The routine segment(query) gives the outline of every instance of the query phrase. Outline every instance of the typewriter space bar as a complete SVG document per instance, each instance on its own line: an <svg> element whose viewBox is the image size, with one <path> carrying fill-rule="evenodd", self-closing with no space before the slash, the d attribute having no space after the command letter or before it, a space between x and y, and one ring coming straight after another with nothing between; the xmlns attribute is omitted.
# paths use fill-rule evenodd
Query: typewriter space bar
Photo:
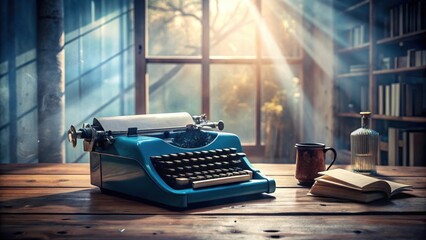
<svg viewBox="0 0 426 240"><path fill-rule="evenodd" d="M226 184L239 182L250 181L248 180L252 179L252 172L247 170L247 174L232 176L219 178L213 179L204 180L196 181L192 182L192 186L194 189L206 187L210 186Z"/></svg>

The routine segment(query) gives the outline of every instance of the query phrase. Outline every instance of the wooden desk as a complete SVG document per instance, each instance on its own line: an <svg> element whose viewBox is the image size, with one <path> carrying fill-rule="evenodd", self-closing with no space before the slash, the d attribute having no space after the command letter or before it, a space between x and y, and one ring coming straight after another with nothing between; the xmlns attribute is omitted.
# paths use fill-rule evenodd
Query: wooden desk
<svg viewBox="0 0 426 240"><path fill-rule="evenodd" d="M29 238L34 239L64 238L85 239L139 239L152 238L169 239L173 238L188 239L217 239L276 238L345 239L351 238L408 239L423 239L426 235L426 168L414 167L378 167L378 172L386 179L413 185L415 189L408 194L402 194L391 200L382 200L369 204L353 203L340 200L306 196L308 189L298 186L293 176L295 165L273 164L254 164L262 172L276 179L277 189L274 194L268 195L253 196L201 205L196 208L181 211L171 210L137 201L104 194L89 184L89 164L56 164L18 165L0 165L0 175L1 239Z"/></svg>

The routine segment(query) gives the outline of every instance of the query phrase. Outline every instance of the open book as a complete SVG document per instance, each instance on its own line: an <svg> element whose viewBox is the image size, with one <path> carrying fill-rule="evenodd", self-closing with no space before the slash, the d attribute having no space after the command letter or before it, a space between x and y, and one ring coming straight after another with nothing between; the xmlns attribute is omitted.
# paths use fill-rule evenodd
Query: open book
<svg viewBox="0 0 426 240"><path fill-rule="evenodd" d="M412 186L379 179L355 173L342 169L334 169L327 171L319 172L319 174L324 176L316 178L314 184L310 190L309 195L331 197L339 198L363 202L370 202L385 197L389 198L394 195L404 190L409 190Z"/></svg>

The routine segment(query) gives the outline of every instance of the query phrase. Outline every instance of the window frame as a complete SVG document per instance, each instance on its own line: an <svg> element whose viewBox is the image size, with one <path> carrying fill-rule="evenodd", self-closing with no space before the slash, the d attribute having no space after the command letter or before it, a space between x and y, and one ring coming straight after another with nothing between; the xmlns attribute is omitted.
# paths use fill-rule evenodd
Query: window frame
<svg viewBox="0 0 426 240"><path fill-rule="evenodd" d="M145 37L147 30L147 3L150 0L134 1L134 16L135 22L134 27L135 47L135 114L145 114L149 113L149 84L147 74L147 65L152 63L161 64L197 64L201 65L201 101L202 113L210 114L210 64L249 64L255 66L255 78L256 84L255 115L255 144L244 144L245 152L252 155L263 156L265 147L262 144L261 120L262 116L261 107L262 102L261 73L262 64L272 64L278 60L284 61L289 65L298 65L303 69L304 52L302 47L300 50L300 57L267 58L262 56L262 42L259 28L256 27L255 34L255 57L219 57L217 56L211 57L209 49L210 43L209 32L210 34L210 17L209 0L202 0L202 26L201 49L201 56L176 57L164 56L148 56L146 51L147 47L147 41ZM258 11L261 12L261 0L253 0ZM301 71L299 76L301 89L303 89L303 71ZM302 127L296 134L298 140L301 135ZM298 15L302 15L289 7L289 10ZM298 119L302 119L302 114L300 111ZM300 106L303 106L303 99L300 100ZM303 26L303 15L300 19Z"/></svg>

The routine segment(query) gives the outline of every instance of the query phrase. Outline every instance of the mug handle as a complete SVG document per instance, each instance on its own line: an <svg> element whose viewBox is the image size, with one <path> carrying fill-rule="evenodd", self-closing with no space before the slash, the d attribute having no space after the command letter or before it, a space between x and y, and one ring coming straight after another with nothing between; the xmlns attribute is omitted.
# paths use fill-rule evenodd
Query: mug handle
<svg viewBox="0 0 426 240"><path fill-rule="evenodd" d="M331 147L325 147L323 151L324 153L324 154L329 150L331 150L333 152L334 156L333 160L329 166L328 166L326 170L328 171L330 167L334 164L335 160L336 160L337 154L335 149Z"/></svg>

